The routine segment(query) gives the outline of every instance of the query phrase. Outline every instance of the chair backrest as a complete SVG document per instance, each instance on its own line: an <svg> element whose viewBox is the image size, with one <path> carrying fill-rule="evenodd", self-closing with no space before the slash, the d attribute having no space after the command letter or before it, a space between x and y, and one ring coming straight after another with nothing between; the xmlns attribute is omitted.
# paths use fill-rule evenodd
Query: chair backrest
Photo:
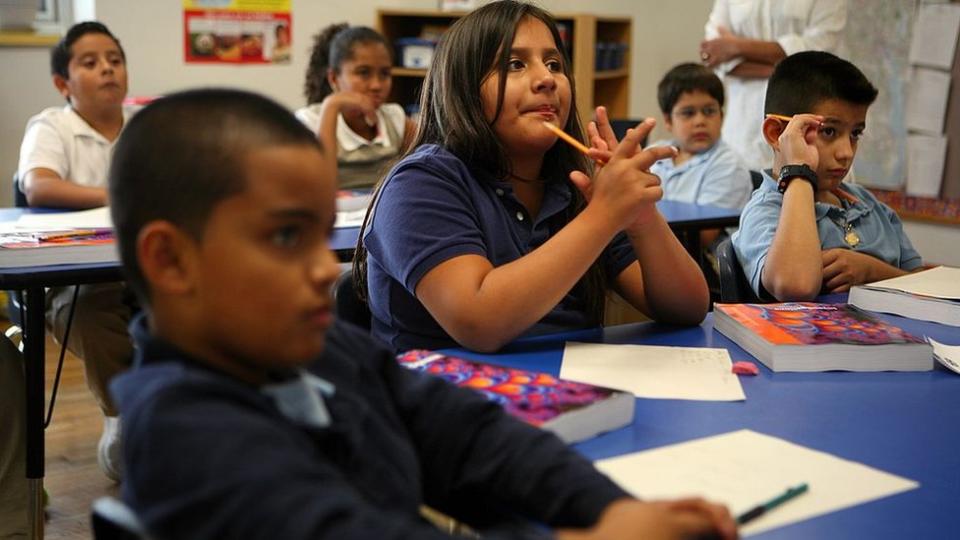
<svg viewBox="0 0 960 540"><path fill-rule="evenodd" d="M753 170L749 171L751 177L751 181L753 186L753 190L758 189L763 182L763 176L760 171Z"/></svg>
<svg viewBox="0 0 960 540"><path fill-rule="evenodd" d="M94 540L144 540L149 538L145 528L131 509L118 499L111 497L101 497L93 502L91 517L91 523Z"/></svg>
<svg viewBox="0 0 960 540"><path fill-rule="evenodd" d="M13 175L13 198L15 207L20 207L24 208L29 206L25 193L21 189L19 181L18 173L15 171Z"/></svg>
<svg viewBox="0 0 960 540"><path fill-rule="evenodd" d="M334 305L334 310L337 317L369 330L371 326L372 315L367 304L360 299L354 287L352 269L346 269L338 278L333 287Z"/></svg>
<svg viewBox="0 0 960 540"><path fill-rule="evenodd" d="M609 121L618 141L623 139L628 129L636 127L644 119L612 119ZM641 142L641 146L645 147L649 138L645 137Z"/></svg>
<svg viewBox="0 0 960 540"><path fill-rule="evenodd" d="M720 297L722 303L760 303L761 301L753 291L740 265L730 238L725 238L717 247L716 255L719 267L720 281Z"/></svg>

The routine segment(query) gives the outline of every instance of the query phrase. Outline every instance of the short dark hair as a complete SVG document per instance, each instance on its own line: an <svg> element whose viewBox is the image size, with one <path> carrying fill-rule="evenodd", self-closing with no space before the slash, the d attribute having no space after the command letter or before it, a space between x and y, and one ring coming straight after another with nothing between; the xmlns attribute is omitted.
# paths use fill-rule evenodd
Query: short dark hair
<svg viewBox="0 0 960 540"><path fill-rule="evenodd" d="M349 26L346 22L328 26L314 37L314 43L307 71L304 89L305 96L308 104L319 103L333 91L327 78L327 73L330 68L339 73L342 63L353 58L354 46L361 44L381 43L392 57L392 51L385 38L379 33L371 28L363 26Z"/></svg>
<svg viewBox="0 0 960 540"><path fill-rule="evenodd" d="M830 53L819 51L804 51L787 57L778 63L769 79L764 108L765 114L777 114L789 116L810 112L820 103L826 100L835 99L858 105L871 105L877 96L879 91L854 64Z"/></svg>
<svg viewBox="0 0 960 540"><path fill-rule="evenodd" d="M674 67L667 72L658 84L658 103L663 114L670 115L676 103L684 93L702 91L714 98L722 108L725 100L723 83L715 73L702 65L693 63L683 63Z"/></svg>
<svg viewBox="0 0 960 540"><path fill-rule="evenodd" d="M65 79L69 78L68 66L73 54L72 45L84 35L95 33L106 35L114 41L120 51L122 57L126 60L124 50L120 42L105 25L96 21L87 21L73 25L51 50L50 59L51 74L59 75Z"/></svg>
<svg viewBox="0 0 960 540"><path fill-rule="evenodd" d="M176 93L156 100L133 117L123 131L114 150L109 177L109 192L112 216L125 276L131 288L145 305L149 305L149 289L136 256L137 237L144 225L155 220L169 221L198 240L202 239L203 230L212 211L219 202L246 189L245 155L255 149L279 145L305 145L320 148L318 139L283 106L263 96L243 91L223 89L201 89Z"/></svg>

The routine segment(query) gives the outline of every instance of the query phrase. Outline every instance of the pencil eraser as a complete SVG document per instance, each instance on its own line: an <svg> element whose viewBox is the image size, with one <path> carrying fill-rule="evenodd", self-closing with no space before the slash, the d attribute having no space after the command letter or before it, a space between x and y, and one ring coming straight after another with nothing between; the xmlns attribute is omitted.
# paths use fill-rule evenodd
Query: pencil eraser
<svg viewBox="0 0 960 540"><path fill-rule="evenodd" d="M732 372L739 375L758 375L759 371L758 367L754 364L750 362L746 361L738 361L733 363L732 368Z"/></svg>

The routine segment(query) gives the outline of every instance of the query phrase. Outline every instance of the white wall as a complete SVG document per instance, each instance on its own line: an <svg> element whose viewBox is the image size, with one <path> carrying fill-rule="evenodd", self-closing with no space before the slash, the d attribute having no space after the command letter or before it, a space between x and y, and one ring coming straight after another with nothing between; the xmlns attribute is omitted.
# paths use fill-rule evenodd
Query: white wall
<svg viewBox="0 0 960 540"><path fill-rule="evenodd" d="M94 0L94 14L119 36L129 57L130 95L143 96L161 94L184 88L203 85L235 86L264 93L292 108L302 105L302 86L312 33L332 22L348 21L354 24L374 25L376 8L432 9L438 5L437 0L293 0L293 28L294 54L292 63L285 66L243 66L187 65L183 63L182 3L174 0ZM633 16L631 117L660 116L656 102L656 84L667 69L682 61L696 61L699 41L713 0L684 0L680 2L642 2L635 0L541 0L540 5L552 11L572 13L585 11L600 14ZM31 48L0 48L0 73L4 74L0 89L0 186L9 185L7 177L15 170L24 126L30 116L44 107L63 103L49 79L47 50ZM926 260L960 265L960 256L954 246L960 245L960 227L910 223L906 230ZM3 187L0 191L0 205L10 205L11 190Z"/></svg>

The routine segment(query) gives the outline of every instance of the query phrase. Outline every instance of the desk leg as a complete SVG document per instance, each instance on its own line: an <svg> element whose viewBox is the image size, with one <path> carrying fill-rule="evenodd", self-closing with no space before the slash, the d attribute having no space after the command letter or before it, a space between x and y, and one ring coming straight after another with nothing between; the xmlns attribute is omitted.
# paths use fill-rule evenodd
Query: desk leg
<svg viewBox="0 0 960 540"><path fill-rule="evenodd" d="M26 474L29 486L29 496L28 517L30 529L30 539L42 539L44 534L43 505L43 483L45 454L44 439L45 377L45 323L44 319L45 303L45 292L43 288L31 288L26 290L25 306L26 312L23 331L26 387Z"/></svg>

